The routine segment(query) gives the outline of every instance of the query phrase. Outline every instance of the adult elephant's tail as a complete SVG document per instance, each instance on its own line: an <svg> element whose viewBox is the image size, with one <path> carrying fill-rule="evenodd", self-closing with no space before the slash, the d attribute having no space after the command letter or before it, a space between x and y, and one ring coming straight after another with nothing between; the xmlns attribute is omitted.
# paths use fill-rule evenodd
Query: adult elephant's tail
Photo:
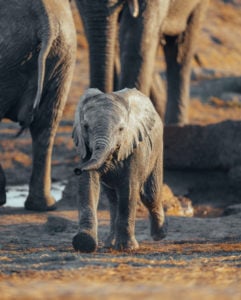
<svg viewBox="0 0 241 300"><path fill-rule="evenodd" d="M134 18L138 17L139 13L139 5L138 0L128 0L129 10L130 8L130 13Z"/></svg>
<svg viewBox="0 0 241 300"><path fill-rule="evenodd" d="M29 128L34 119L35 115L38 110L41 101L43 90L45 77L46 69L46 62L53 43L55 36L51 29L51 24L49 23L50 24L45 24L46 31L41 37L41 46L38 57L38 61L37 82L37 88L36 95L34 99L33 105L28 114L25 118L24 122L20 122L21 128L16 135L16 137L20 136L23 132L25 129ZM46 28L47 25L48 28Z"/></svg>
<svg viewBox="0 0 241 300"><path fill-rule="evenodd" d="M48 34L46 38L45 36L42 42L41 47L39 54L38 61L38 78L37 91L35 99L33 105L33 112L35 112L38 108L41 100L43 89L44 82L45 76L46 65L46 61L52 45L53 39L51 38L51 34Z"/></svg>

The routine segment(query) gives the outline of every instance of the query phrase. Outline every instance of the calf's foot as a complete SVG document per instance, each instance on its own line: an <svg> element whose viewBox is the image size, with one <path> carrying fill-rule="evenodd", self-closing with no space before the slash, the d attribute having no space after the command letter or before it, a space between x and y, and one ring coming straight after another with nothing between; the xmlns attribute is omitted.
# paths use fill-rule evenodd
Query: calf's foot
<svg viewBox="0 0 241 300"><path fill-rule="evenodd" d="M114 247L116 250L125 251L135 250L139 248L139 245L135 237L133 237L129 239L117 238L115 243Z"/></svg>
<svg viewBox="0 0 241 300"><path fill-rule="evenodd" d="M74 248L76 251L85 252L90 253L88 252L93 252L96 250L97 246L97 242L93 236L89 233L84 231L79 231L74 237L72 241L72 244Z"/></svg>
<svg viewBox="0 0 241 300"><path fill-rule="evenodd" d="M166 218L163 224L164 225L158 226L156 224L152 224L151 227L151 235L154 241L158 241L165 238L167 234L168 228L168 223Z"/></svg>
<svg viewBox="0 0 241 300"><path fill-rule="evenodd" d="M104 243L104 247L107 248L114 248L115 242L115 234L110 234L106 239Z"/></svg>

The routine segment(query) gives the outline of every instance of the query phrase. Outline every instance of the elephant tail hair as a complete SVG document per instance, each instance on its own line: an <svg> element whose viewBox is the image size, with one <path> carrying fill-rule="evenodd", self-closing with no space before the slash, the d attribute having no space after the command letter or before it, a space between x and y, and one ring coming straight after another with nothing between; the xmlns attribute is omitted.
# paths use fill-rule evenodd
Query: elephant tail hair
<svg viewBox="0 0 241 300"><path fill-rule="evenodd" d="M23 126L21 126L21 127L18 131L14 137L17 138L25 131L26 131L27 127Z"/></svg>
<svg viewBox="0 0 241 300"><path fill-rule="evenodd" d="M46 61L52 46L53 38L50 38L50 34L49 34L42 40L41 47L38 58L38 75L37 90L33 105L28 111L25 110L23 114L24 116L20 120L20 125L21 127L17 133L15 137L19 137L25 130L29 128L31 124L34 120L35 115L39 107L41 101L43 90L45 77L46 65Z"/></svg>
<svg viewBox="0 0 241 300"><path fill-rule="evenodd" d="M29 128L31 124L34 120L35 115L38 110L41 101L43 90L45 77L46 69L46 62L53 43L53 34L50 33L43 37L41 44L41 48L39 52L38 61L38 67L37 76L38 80L37 85L37 90L36 95L34 99L33 106L32 106L27 114L27 117L25 114L25 120L21 122L20 123L21 127L17 134L16 133L16 137L20 136L25 130L25 129Z"/></svg>
<svg viewBox="0 0 241 300"><path fill-rule="evenodd" d="M52 39L50 38L51 34L48 34L46 38L42 41L41 48L38 59L38 78L37 91L34 102L33 107L33 112L37 110L38 110L39 105L41 100L43 89L45 76L46 66L46 61L52 45Z"/></svg>

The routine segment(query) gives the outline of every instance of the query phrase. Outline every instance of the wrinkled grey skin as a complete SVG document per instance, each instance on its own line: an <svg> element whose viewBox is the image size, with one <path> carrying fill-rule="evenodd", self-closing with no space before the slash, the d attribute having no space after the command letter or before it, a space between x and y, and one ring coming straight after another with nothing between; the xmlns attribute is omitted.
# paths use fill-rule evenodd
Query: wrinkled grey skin
<svg viewBox="0 0 241 300"><path fill-rule="evenodd" d="M120 69L118 88L135 87L146 95L150 96L157 111L162 116L165 109L164 92L160 77L154 74L154 67L157 49L159 44L163 45L167 69L167 101L165 119L165 124L182 124L188 122L189 93L189 87L191 63L194 51L194 47L200 24L208 0L139 0L135 1L115 0L105 0L101 5L99 1L76 0L84 25L90 49L90 86L98 88L103 91L112 92L115 75L114 69L118 75L117 65L115 65L116 47L116 39L118 32L118 20L120 27L119 43L120 47Z"/></svg>
<svg viewBox="0 0 241 300"><path fill-rule="evenodd" d="M43 211L53 209L55 205L55 200L50 194L51 180L51 156L55 133L65 104L70 86L75 61L76 43L75 29L70 8L69 0L37 0L33 1L25 0L0 0L0 119L7 118L15 122L19 122L22 128L29 128L32 137L33 151L33 165L29 189L29 194L25 203L27 209Z"/></svg>
<svg viewBox="0 0 241 300"><path fill-rule="evenodd" d="M149 98L135 89L126 89L116 92L106 94L96 89L89 89L81 99L76 112L73 133L73 138L81 159L80 167L75 170L80 179L79 184L78 206L79 210L79 231L73 239L73 245L75 250L86 252L94 251L97 246L97 207L100 194L100 186L104 188L109 199L111 220L110 225L110 233L105 243L105 247L113 247L119 250L129 250L138 248L138 243L135 238L135 218L137 201L141 200L150 212L151 234L154 240L159 240L165 237L167 228L162 203L163 145L162 135L163 125Z"/></svg>
<svg viewBox="0 0 241 300"><path fill-rule="evenodd" d="M2 205L6 203L6 193L5 189L6 181L5 175L2 169L1 164L0 166L0 205Z"/></svg>

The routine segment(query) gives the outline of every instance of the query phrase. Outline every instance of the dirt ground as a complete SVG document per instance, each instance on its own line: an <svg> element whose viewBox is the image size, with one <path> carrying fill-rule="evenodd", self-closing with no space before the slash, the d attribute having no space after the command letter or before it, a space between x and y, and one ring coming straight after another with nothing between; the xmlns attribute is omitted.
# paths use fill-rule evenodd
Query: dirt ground
<svg viewBox="0 0 241 300"><path fill-rule="evenodd" d="M169 233L167 238L161 242L151 242L147 217L144 213L138 215L136 229L136 236L140 244L140 250L128 253L105 250L101 242L108 231L108 225L109 217L106 211L99 211L99 223L100 243L98 251L93 254L82 254L74 252L71 245L71 239L77 228L76 222L72 221L77 219L77 211L69 210L60 210L55 212L39 214L27 213L22 209L14 209L6 208L1 211L1 245L0 256L1 268L0 279L1 299L134 299L138 298L143 299L174 299L178 298L193 299L240 299L241 265L241 234L236 232L241 225L241 215L204 219L199 218L169 217Z"/></svg>
<svg viewBox="0 0 241 300"><path fill-rule="evenodd" d="M188 190L195 216L190 217L172 212L168 212L169 229L167 238L160 242L152 242L149 232L148 216L144 210L138 210L136 228L136 237L140 244L140 249L129 253L124 253L103 248L103 241L109 229L109 215L107 210L101 208L98 213L99 225L99 248L93 255L73 252L71 241L77 229L77 210L64 205L52 212L42 213L27 212L22 208L13 208L6 205L0 208L0 299L151 299L241 299L241 199L238 193L234 198L229 189L224 193L220 186L226 183L226 174L215 170L211 172L191 172L165 170L165 179L175 195L186 196ZM238 1L212 0L199 40L196 58L193 62L193 66L190 115L190 123L203 125L220 122L227 119L241 120L241 91L240 87L241 65L241 6ZM75 74L64 116L57 134L53 158L53 181L67 180L71 177L77 158L71 138L72 122L76 104L81 94L88 85L88 59L87 46L80 21L73 6L78 34L78 50ZM5 120L0 129L0 161L6 172L8 185L27 183L31 168L31 143L28 133L17 139L13 138L18 126ZM163 68L163 59L160 52L156 69L161 72ZM206 193L203 182L207 182L214 187L210 193ZM233 77L231 88L225 83Z"/></svg>

